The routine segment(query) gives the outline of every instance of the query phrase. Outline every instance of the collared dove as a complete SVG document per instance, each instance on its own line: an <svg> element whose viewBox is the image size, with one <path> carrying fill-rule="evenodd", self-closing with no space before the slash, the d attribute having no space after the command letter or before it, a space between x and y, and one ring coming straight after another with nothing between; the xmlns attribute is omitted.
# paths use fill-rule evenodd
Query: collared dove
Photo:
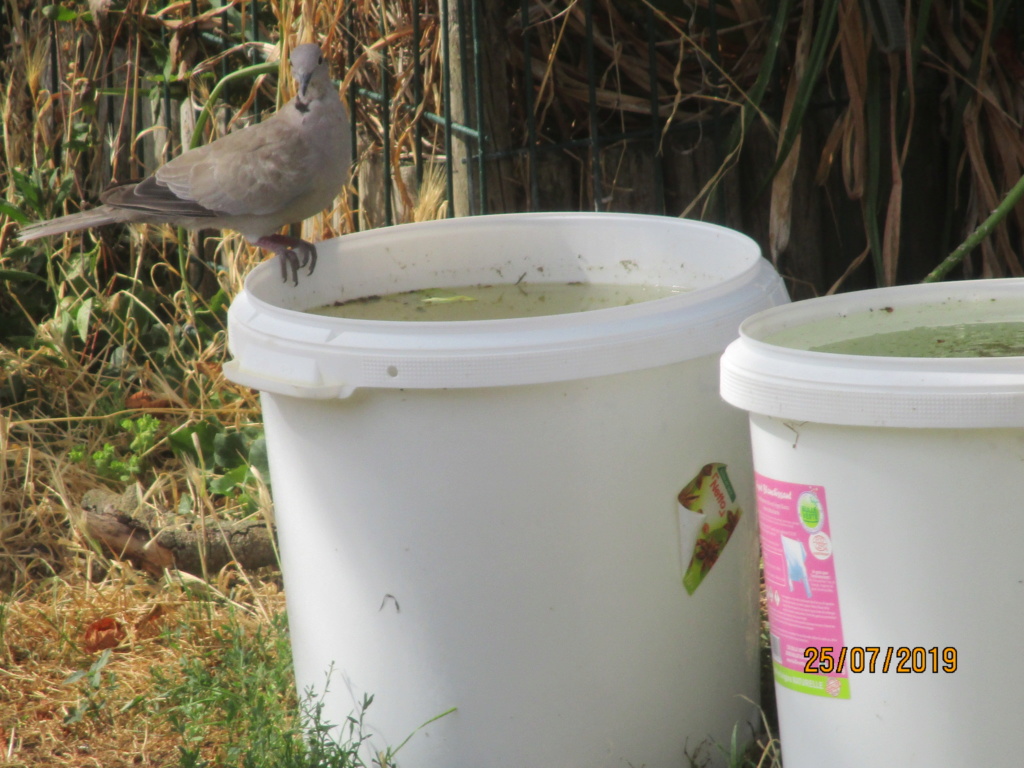
<svg viewBox="0 0 1024 768"><path fill-rule="evenodd" d="M115 222L169 223L189 229L216 228L236 230L255 246L269 250L281 259L282 279L287 280L289 267L296 285L298 268L308 266L311 275L316 265L316 248L312 243L275 233L284 226L301 221L329 207L347 180L350 160L350 143L345 110L330 79L328 68L318 44L303 44L294 49L289 60L297 83L297 95L269 119L226 135L213 142L180 155L140 182L115 186L101 194L102 205L94 209L28 225L19 233L22 242Z"/></svg>

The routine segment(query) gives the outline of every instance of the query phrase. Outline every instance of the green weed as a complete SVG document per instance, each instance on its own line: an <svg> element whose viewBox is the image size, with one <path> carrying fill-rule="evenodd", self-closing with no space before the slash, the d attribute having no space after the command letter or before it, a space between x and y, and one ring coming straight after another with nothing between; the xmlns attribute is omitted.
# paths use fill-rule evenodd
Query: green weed
<svg viewBox="0 0 1024 768"><path fill-rule="evenodd" d="M209 766L237 766L241 768L363 768L358 752L363 740L363 714L373 699L368 696L359 711L338 727L323 719L323 700L308 692L300 702L296 695L286 623L283 613L275 615L269 625L261 625L254 630L232 621L213 631L210 655L182 655L173 670L153 669L153 716L164 719L180 739L179 756L181 768L205 768ZM211 734L218 734L222 739L211 747Z"/></svg>
<svg viewBox="0 0 1024 768"><path fill-rule="evenodd" d="M147 413L133 419L123 419L118 423L130 439L126 453L119 453L112 443L108 442L99 450L87 455L83 446L74 446L69 453L69 458L73 461L84 461L90 464L101 476L124 482L129 482L141 475L146 467L146 455L156 447L160 423L157 418Z"/></svg>
<svg viewBox="0 0 1024 768"><path fill-rule="evenodd" d="M114 721L109 706L109 694L117 685L117 678L115 673L106 669L112 653L111 649L105 649L87 670L83 670L73 673L64 681L66 685L79 685L81 697L76 705L67 710L64 719L65 725L72 725L80 722L87 716L98 719L105 724L112 725Z"/></svg>

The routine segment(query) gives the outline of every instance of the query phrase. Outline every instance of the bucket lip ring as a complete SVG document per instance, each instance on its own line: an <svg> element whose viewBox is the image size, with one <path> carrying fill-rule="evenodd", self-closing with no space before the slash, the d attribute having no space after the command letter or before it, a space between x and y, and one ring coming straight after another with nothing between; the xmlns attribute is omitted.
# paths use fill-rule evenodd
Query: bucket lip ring
<svg viewBox="0 0 1024 768"><path fill-rule="evenodd" d="M936 295L959 300L970 298L951 295L949 292L970 294L980 287L984 287L985 299L1011 298L1024 304L1024 278L994 278L940 283L909 285L871 289L843 294L836 294L769 308L747 318L739 326L739 337L744 343L765 351L779 352L795 359L814 361L825 357L852 368L902 369L911 361L915 368L940 372L960 370L965 366L999 369L1024 373L1021 363L1024 355L1007 355L995 357L928 357L856 354L809 350L772 343L762 339L754 330L760 326L771 325L778 315L813 314L809 304L813 303L820 307L831 305L850 306L854 301L853 313L876 311L892 311L894 302L886 299L909 297L910 301L901 304L903 308L934 305ZM804 325L803 321L770 327L772 333ZM850 313L837 313L829 317L843 317ZM821 313L814 311L813 315L821 320ZM883 301L872 304L876 296Z"/></svg>
<svg viewBox="0 0 1024 768"><path fill-rule="evenodd" d="M483 215L418 222L355 232L337 238L339 252L358 247L366 240L379 240L399 229L408 237L424 231L433 232L447 228L473 228L486 229L497 224L517 226L539 225L554 226L568 222L592 221L606 224L618 221L636 224L646 221L661 226L672 224L713 233L749 250L752 262L747 268L698 291L683 290L673 295L627 304L584 311L510 318L447 321L369 320L311 314L308 310L283 307L260 297L258 288L264 283L277 279L277 266L269 260L258 265L244 278L243 289L252 305L261 313L282 318L302 319L303 323L320 326L329 331L420 337L439 337L500 331L522 333L543 328L551 330L570 329L598 324L618 324L625 320L653 317L691 307L695 312L755 278L761 249L753 239L739 231L707 222L647 214L612 212L568 212L556 211Z"/></svg>
<svg viewBox="0 0 1024 768"><path fill-rule="evenodd" d="M753 275L742 273L726 278L718 284L693 292L685 290L667 296L626 304L581 311L506 318L462 320L382 320L351 318L314 314L305 310L282 307L259 297L255 292L249 291L248 299L256 310L268 317L297 320L301 318L302 324L321 327L332 335L355 334L368 337L380 335L426 339L486 334L491 336L546 331L567 331L598 326L621 326L630 321L656 320L664 315L700 311L721 297L750 282ZM256 267L246 279L247 289L249 278L260 272L268 275L269 279L275 279L276 267L267 262ZM289 334L281 333L279 338L288 338Z"/></svg>
<svg viewBox="0 0 1024 768"><path fill-rule="evenodd" d="M228 347L234 358L224 365L228 379L266 392L313 398L346 397L357 389L428 389L509 386L566 381L640 370L717 355L735 338L740 321L755 311L787 299L781 279L750 237L731 229L686 219L640 214L551 212L492 215L409 224L346 235L329 242L330 271L290 293L271 263L260 265L247 276L244 290L234 299L228 313ZM357 320L317 315L302 310L342 297L406 290L432 282L440 287L513 280L524 269L542 281L590 280L629 283L628 274L636 269L632 283L683 284L692 290L628 305L533 317L456 321Z"/></svg>
<svg viewBox="0 0 1024 768"><path fill-rule="evenodd" d="M738 339L728 346L721 360L721 394L726 401L751 412L774 417L818 423L857 426L981 428L1024 425L1024 356L934 358L863 355L806 350L772 343L762 337L825 319L877 310L932 306L944 302L1011 300L1024 306L1024 278L1000 278L873 289L812 299L758 312L741 323Z"/></svg>

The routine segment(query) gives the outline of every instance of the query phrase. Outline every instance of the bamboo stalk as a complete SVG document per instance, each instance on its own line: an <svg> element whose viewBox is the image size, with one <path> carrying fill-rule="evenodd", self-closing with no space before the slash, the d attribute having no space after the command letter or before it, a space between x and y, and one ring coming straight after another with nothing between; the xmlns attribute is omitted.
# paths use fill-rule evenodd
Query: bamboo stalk
<svg viewBox="0 0 1024 768"><path fill-rule="evenodd" d="M1024 196L1024 174L1017 182L995 210L951 253L921 281L927 283L940 281L962 262L964 258L987 238L991 235L993 231L1014 209Z"/></svg>

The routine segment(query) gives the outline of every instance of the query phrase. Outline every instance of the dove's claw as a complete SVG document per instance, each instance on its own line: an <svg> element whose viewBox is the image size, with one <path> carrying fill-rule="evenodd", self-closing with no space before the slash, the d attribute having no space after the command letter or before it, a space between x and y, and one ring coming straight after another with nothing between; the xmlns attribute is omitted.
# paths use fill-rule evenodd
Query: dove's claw
<svg viewBox="0 0 1024 768"><path fill-rule="evenodd" d="M317 258L317 253L314 245L305 241L299 240L293 247L293 253L296 254L298 268L304 268L308 266L308 270L307 275L311 275L315 269ZM301 259L297 258L301 253Z"/></svg>
<svg viewBox="0 0 1024 768"><path fill-rule="evenodd" d="M287 282L290 270L293 283L298 286L298 269L308 267L307 275L311 275L315 268L317 260L317 252L314 245L303 240L282 235L275 234L262 237L253 243L257 246L273 252L280 260L280 265L283 282Z"/></svg>
<svg viewBox="0 0 1024 768"><path fill-rule="evenodd" d="M291 269L293 284L298 286L297 273L300 266L296 252L292 249L288 249L279 255L281 264L282 282L287 282L289 268Z"/></svg>
<svg viewBox="0 0 1024 768"><path fill-rule="evenodd" d="M308 276L312 275L317 262L317 251L315 246L311 243L306 243L308 246L308 259L309 265L307 275ZM305 260L302 265L305 266Z"/></svg>

